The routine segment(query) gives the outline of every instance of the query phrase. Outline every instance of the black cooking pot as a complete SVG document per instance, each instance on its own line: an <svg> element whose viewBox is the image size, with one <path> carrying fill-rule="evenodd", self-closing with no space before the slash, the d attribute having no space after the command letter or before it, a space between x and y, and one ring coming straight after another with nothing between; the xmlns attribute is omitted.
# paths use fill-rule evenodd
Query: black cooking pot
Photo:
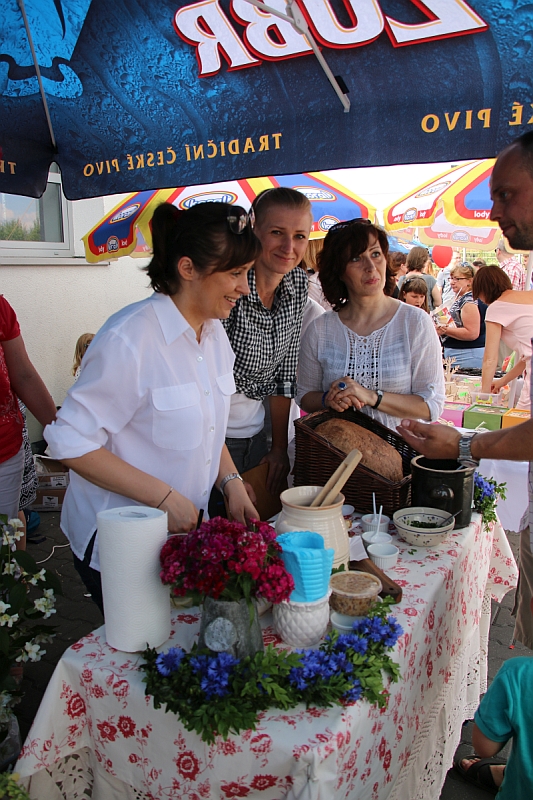
<svg viewBox="0 0 533 800"><path fill-rule="evenodd" d="M474 479L475 467L464 467L458 461L450 460L429 459L420 455L412 459L411 464L412 479L411 492L411 506L422 506L441 509L453 514L460 512L456 518L455 527L460 528L468 526L471 520L474 488Z"/></svg>

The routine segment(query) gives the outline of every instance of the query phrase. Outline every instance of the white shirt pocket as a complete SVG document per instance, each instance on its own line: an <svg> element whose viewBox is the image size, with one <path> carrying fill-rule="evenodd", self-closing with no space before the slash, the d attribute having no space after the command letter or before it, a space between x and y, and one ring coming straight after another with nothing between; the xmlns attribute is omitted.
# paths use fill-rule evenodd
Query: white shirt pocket
<svg viewBox="0 0 533 800"><path fill-rule="evenodd" d="M222 393L229 396L236 392L236 386L234 378L233 372L230 372L223 375L217 377L217 383Z"/></svg>
<svg viewBox="0 0 533 800"><path fill-rule="evenodd" d="M152 437L155 444L162 448L172 450L191 450L196 448L201 444L202 438L203 415L200 406L200 395L196 383L185 384L152 389L153 416Z"/></svg>

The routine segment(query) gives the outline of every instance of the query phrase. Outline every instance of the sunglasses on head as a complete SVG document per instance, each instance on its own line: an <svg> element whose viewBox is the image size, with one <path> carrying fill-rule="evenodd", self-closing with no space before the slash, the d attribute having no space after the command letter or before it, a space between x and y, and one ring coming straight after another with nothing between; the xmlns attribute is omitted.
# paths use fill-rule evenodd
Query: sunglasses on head
<svg viewBox="0 0 533 800"><path fill-rule="evenodd" d="M247 226L253 227L255 220L255 216L252 208L248 214L241 206L234 206L229 209L226 220L231 232L238 235L243 233Z"/></svg>
<svg viewBox="0 0 533 800"><path fill-rule="evenodd" d="M373 224L370 219L364 218L354 218L354 219L337 223L330 228L329 227L328 233L335 232L339 231L345 228L359 224L364 225L371 225Z"/></svg>

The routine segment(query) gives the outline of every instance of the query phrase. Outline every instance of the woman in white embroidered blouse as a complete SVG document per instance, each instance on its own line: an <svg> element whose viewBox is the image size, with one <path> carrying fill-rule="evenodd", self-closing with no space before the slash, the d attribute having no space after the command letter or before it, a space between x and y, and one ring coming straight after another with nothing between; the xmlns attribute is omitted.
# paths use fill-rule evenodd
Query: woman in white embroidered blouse
<svg viewBox="0 0 533 800"><path fill-rule="evenodd" d="M330 407L340 413L353 406L394 430L402 418L436 421L442 411L445 397L441 347L435 328L428 315L421 310L394 299L387 294L394 288L394 279L387 265L388 243L386 233L366 220L355 220L333 226L328 233L320 257L320 279L326 299L332 304L334 310L321 316L310 325L302 341L299 360L297 402L307 413Z"/></svg>

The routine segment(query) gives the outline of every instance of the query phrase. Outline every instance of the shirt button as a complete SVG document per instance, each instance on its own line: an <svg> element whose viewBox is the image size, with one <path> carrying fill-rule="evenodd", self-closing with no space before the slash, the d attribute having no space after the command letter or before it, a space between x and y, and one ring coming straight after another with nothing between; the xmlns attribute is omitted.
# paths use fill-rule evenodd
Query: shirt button
<svg viewBox="0 0 533 800"><path fill-rule="evenodd" d="M214 426L211 426L209 430L211 431L209 432L214 432L215 429Z"/></svg>
<svg viewBox="0 0 533 800"><path fill-rule="evenodd" d="M206 465L210 465L211 461L211 459L209 459L208 461L207 459Z"/></svg>
<svg viewBox="0 0 533 800"><path fill-rule="evenodd" d="M203 494L203 496L207 495L207 491L205 491L201 494Z"/></svg>
<svg viewBox="0 0 533 800"><path fill-rule="evenodd" d="M203 360L203 358L204 357L201 356L197 357L197 361L200 362L204 361Z"/></svg>
<svg viewBox="0 0 533 800"><path fill-rule="evenodd" d="M209 390L205 390L204 393L206 396L210 395L210 391Z"/></svg>

